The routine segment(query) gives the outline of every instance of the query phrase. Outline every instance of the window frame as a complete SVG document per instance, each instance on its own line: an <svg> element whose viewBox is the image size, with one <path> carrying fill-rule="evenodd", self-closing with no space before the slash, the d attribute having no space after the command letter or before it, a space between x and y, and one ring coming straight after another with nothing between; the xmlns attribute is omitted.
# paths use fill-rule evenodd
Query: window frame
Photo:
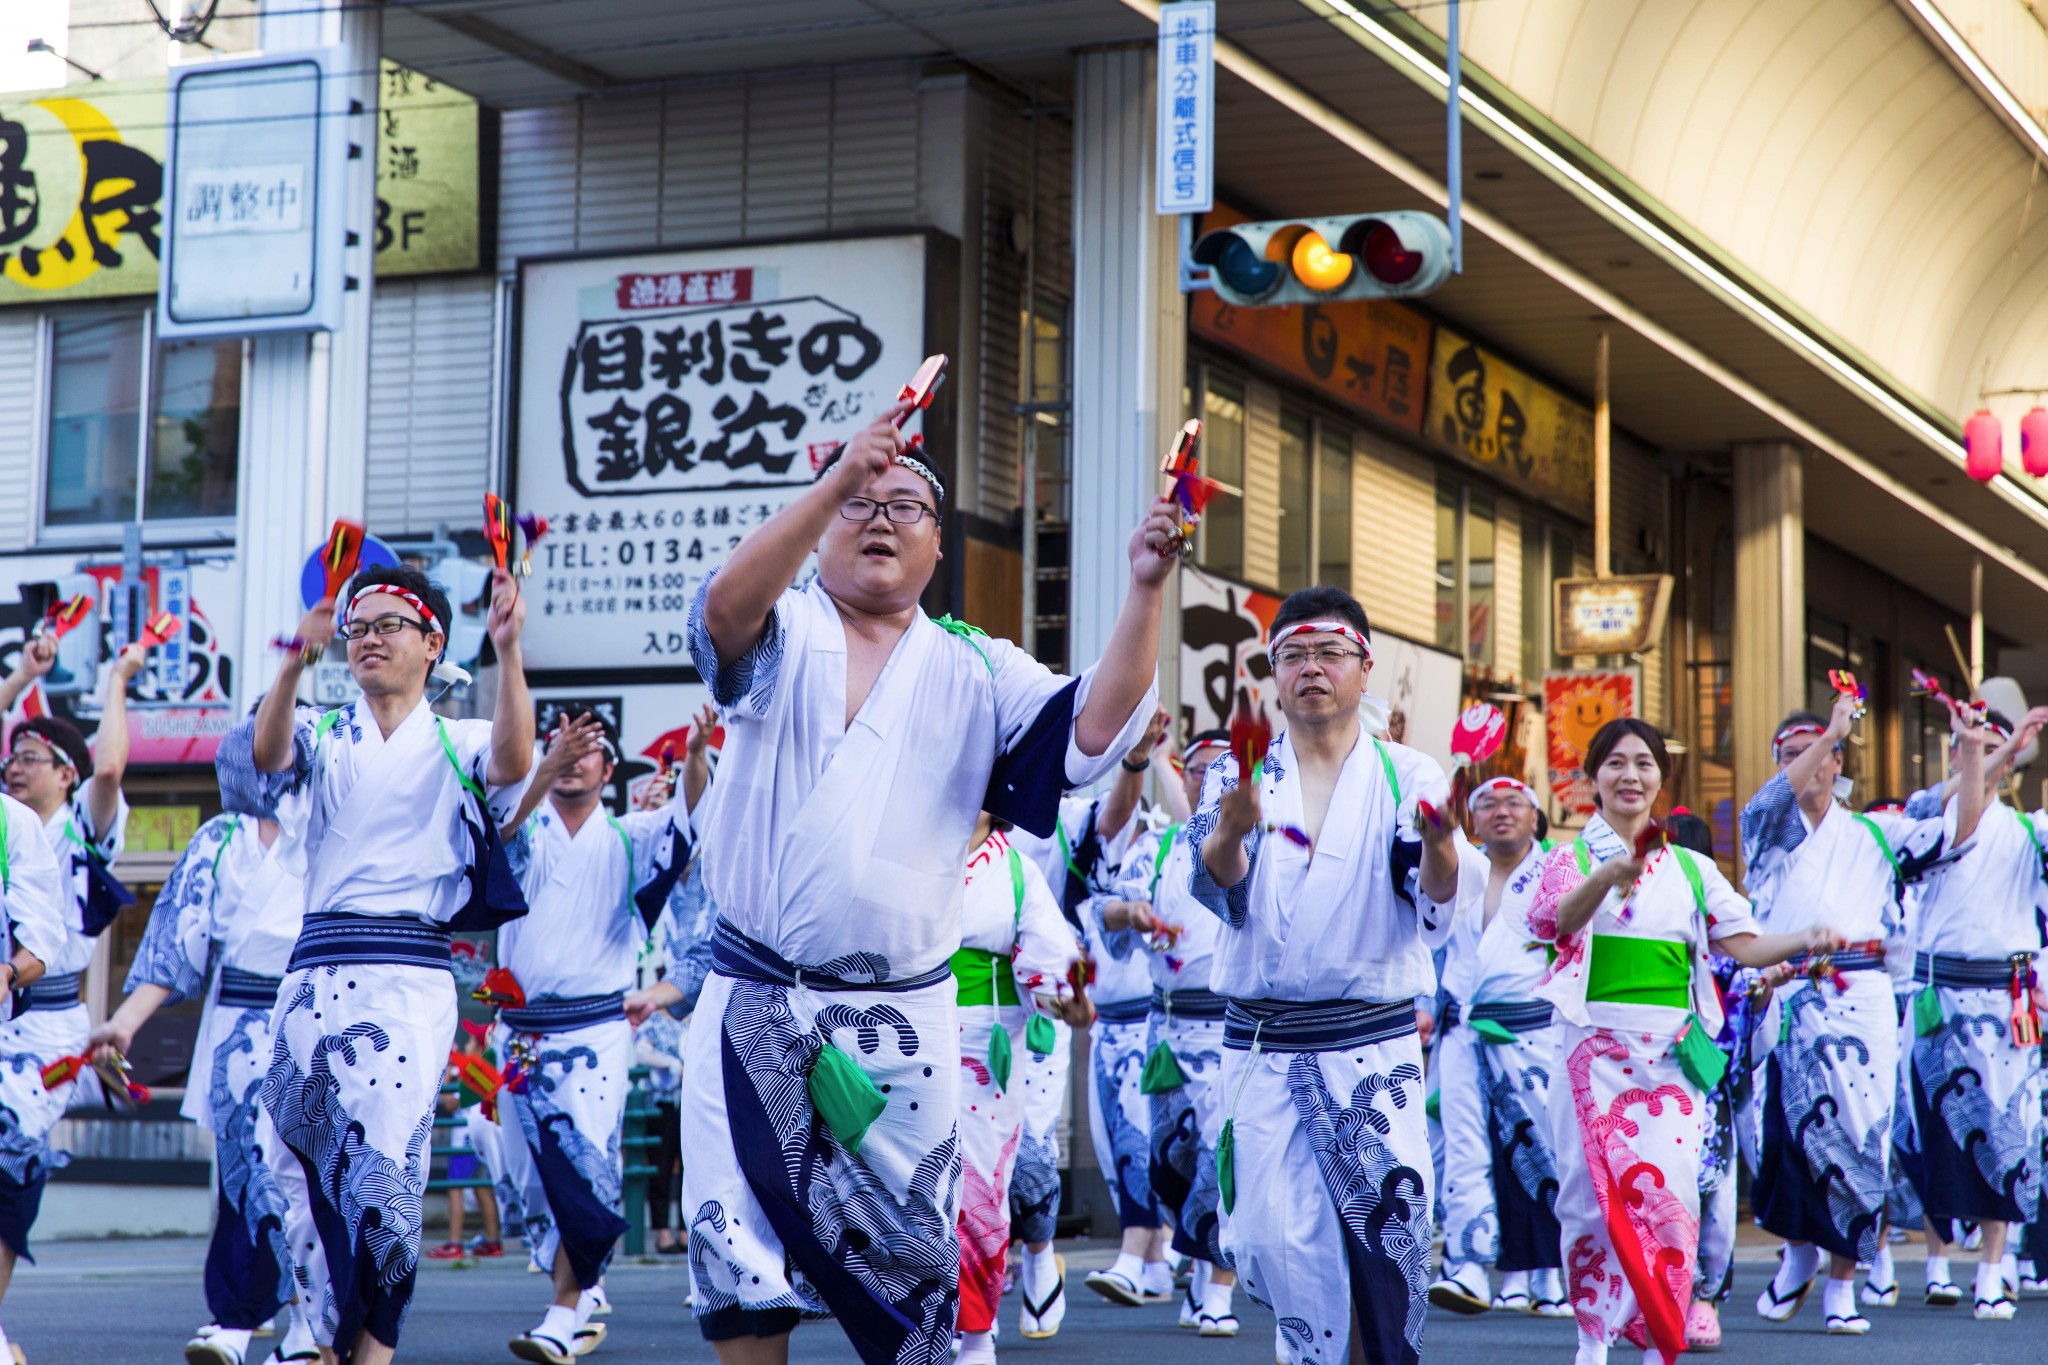
<svg viewBox="0 0 2048 1365"><path fill-rule="evenodd" d="M59 326L69 320L113 319L136 311L115 300L41 311L38 326L39 375L36 452L29 493L33 500L33 546L64 549L120 544L129 526L140 526L144 544L184 542L211 534L236 535L242 492L241 476L250 436L251 341L243 337L238 350L240 400L236 425L236 513L230 515L149 519L147 514L149 474L154 445L161 372L159 349L165 343L158 333L155 307L143 306L143 361L137 422L134 516L125 520L53 524L48 510L57 372L56 344Z"/></svg>

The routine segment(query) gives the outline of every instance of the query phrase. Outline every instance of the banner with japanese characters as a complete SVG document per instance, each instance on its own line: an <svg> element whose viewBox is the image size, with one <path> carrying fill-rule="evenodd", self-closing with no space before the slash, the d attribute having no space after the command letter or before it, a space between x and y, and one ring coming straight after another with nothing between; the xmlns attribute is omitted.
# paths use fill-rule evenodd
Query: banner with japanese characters
<svg viewBox="0 0 2048 1365"><path fill-rule="evenodd" d="M925 241L919 235L527 263L521 275L516 505L548 519L550 531L536 553L524 642L529 669L688 668L685 616L695 590L747 533L800 492L839 444L885 409L924 357Z"/></svg>

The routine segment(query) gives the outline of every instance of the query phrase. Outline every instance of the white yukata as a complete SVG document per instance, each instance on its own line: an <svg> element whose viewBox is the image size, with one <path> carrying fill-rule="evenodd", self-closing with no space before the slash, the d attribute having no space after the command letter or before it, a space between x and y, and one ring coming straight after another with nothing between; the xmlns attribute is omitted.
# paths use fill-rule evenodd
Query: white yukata
<svg viewBox="0 0 2048 1365"><path fill-rule="evenodd" d="M1147 966L1151 988L1147 1056L1163 1047L1172 1057L1181 1084L1147 1094L1149 1146L1148 1175L1152 1193L1172 1223L1174 1252L1227 1267L1221 1244L1220 1198L1215 1155L1224 1117L1224 998L1211 990L1212 962L1223 924L1189 890L1193 849L1181 824L1140 839L1116 889L1116 899L1146 902L1165 931L1146 939L1131 930L1108 937L1112 954L1134 955Z"/></svg>
<svg viewBox="0 0 2048 1365"><path fill-rule="evenodd" d="M1012 1225L1017 1238L1032 1246L1054 1239L1062 1186L1057 1125L1067 1111L1074 1049L1072 1027L1063 1019L1048 1017L1053 1044L1046 1052L1031 1052L1024 1061L1022 1134L1010 1187ZM1101 798L1070 794L1061 799L1059 821L1051 838L1042 838L1019 828L1008 833L1013 846L1040 868L1075 934L1082 933L1082 904L1106 887L1143 823L1137 809L1119 832L1099 829Z"/></svg>
<svg viewBox="0 0 2048 1365"><path fill-rule="evenodd" d="M804 1316L835 1315L866 1363L947 1361L957 1306L960 1067L951 956L961 943L961 856L980 810L1049 833L1062 789L1096 780L1129 749L1155 704L1149 694L1098 758L1081 754L1072 733L1093 678L1061 679L1004 640L952 632L918 612L848 724L846 628L820 582L781 596L761 637L736 659L720 660L702 619L706 583L690 613L691 654L723 712L728 740L702 816L706 890L719 909L714 971L697 1002L686 1055L682 1125L698 1326L709 1340L782 1333Z"/></svg>
<svg viewBox="0 0 2048 1365"><path fill-rule="evenodd" d="M965 1334L992 1330L1002 1294L1012 1226L1009 1186L1022 1133L1026 1058L1033 1054L1033 1031L1049 1045L1051 1015L1040 1012L1073 995L1067 972L1082 956L1079 945L1038 867L1018 854L1000 830L988 836L968 861L962 916L963 943L952 959L958 994L962 1101L960 1114L961 1188L959 1204L960 1298L958 1329Z"/></svg>
<svg viewBox="0 0 2048 1365"><path fill-rule="evenodd" d="M50 1129L63 1113L71 1085L50 1092L42 1086L41 1068L60 1057L82 1054L86 1037L74 976L69 1005L35 1008L33 987L27 988L31 1011L15 1018L24 991L0 997L0 1089L0 1240L19 1257L32 1262L27 1243L48 1174L56 1162L46 1140ZM0 909L5 911L6 941L0 947L9 961L16 949L25 949L47 967L74 955L77 883L53 852L44 825L33 810L12 797L0 793L0 834L6 852L5 877L0 880Z"/></svg>
<svg viewBox="0 0 2048 1365"><path fill-rule="evenodd" d="M1557 1073L1558 1030L1550 1004L1534 996L1549 959L1528 918L1542 879L1545 851L1533 841L1519 864L1510 870L1490 919L1485 905L1494 867L1485 851L1461 842L1459 889L1442 980L1451 1002L1439 1027L1435 1064L1445 1151L1442 1203L1446 1274L1464 1265L1490 1264L1505 1272L1547 1270L1562 1266L1555 1204L1558 1179L1548 1114L1550 1086Z"/></svg>
<svg viewBox="0 0 2048 1365"><path fill-rule="evenodd" d="M1798 935L1824 926L1842 935L1850 947L1830 956L1832 971L1816 983L1803 955L1790 964L1801 972L1777 989L1759 1021L1753 1054L1738 1065L1763 1057L1754 1091L1761 1110L1761 1158L1756 1169L1751 1203L1760 1227L1790 1241L1814 1243L1834 1255L1869 1264L1878 1254L1887 1184L1899 1055L1897 1014L1884 949L1900 936L1895 843L1908 827L1896 817L1862 816L1833 804L1817 825L1806 816L1782 771L1768 780L1743 809L1740 821L1748 888L1765 932Z"/></svg>
<svg viewBox="0 0 2048 1365"><path fill-rule="evenodd" d="M44 976L15 996L13 1016L0 1025L0 1203L0 1240L28 1260L27 1241L50 1170L69 1159L50 1149L47 1136L69 1106L80 1079L45 1089L41 1072L53 1063L86 1053L91 1021L80 996L80 980L116 907L107 898L115 884L106 869L122 855L129 808L125 796L119 797L112 826L103 833L94 829L89 807L89 782L46 823L26 815L38 838L16 830L26 806L8 808L9 877L24 877L23 915L15 917L15 934L33 933L30 907L41 898L28 888L39 880L45 853L57 880L53 900L63 931L54 939L42 934L43 950L21 940L44 964ZM83 1082L91 1090L100 1085L97 1076ZM17 845L23 872L14 871Z"/></svg>
<svg viewBox="0 0 2048 1365"><path fill-rule="evenodd" d="M1141 1092L1141 1078L1149 1048L1151 984L1149 964L1139 952L1119 957L1111 942L1129 931L1112 934L1103 927L1102 911L1120 896L1112 893L1091 897L1081 908L1086 948L1097 972L1090 996L1097 1013L1089 1035L1093 1101L1088 1108L1090 1135L1099 1170L1115 1195L1120 1229L1157 1229L1163 1221L1150 1182L1149 1097ZM1142 837L1125 857L1117 875L1118 883L1141 873L1150 880L1149 851L1157 840Z"/></svg>
<svg viewBox="0 0 2048 1365"><path fill-rule="evenodd" d="M253 764L253 717L225 736L217 760L224 803L230 810L262 812L284 793L304 793L306 918L281 987L262 1102L279 1132L271 1162L292 1214L289 1234L309 1322L319 1343L349 1355L362 1332L395 1347L416 1281L433 1117L458 1018L449 944L451 931L481 931L524 909L501 855L473 874L471 864L496 846L496 829L516 808L526 784L488 785L491 723L438 718L423 699L387 739L367 707L357 702L326 713L304 706L297 709L290 769L260 773Z"/></svg>
<svg viewBox="0 0 2048 1365"><path fill-rule="evenodd" d="M1705 1116L1703 1086L1684 1070L1679 1043L1722 1057L1714 1042L1724 1017L1708 956L1709 941L1760 931L1746 900L1730 886L1711 859L1669 846L1652 852L1629 899L1611 891L1588 923L1571 936L1556 936L1558 904L1596 866L1628 852L1608 823L1596 813L1578 840L1550 852L1530 920L1539 938L1554 940L1559 954L1535 994L1555 1005L1559 1019L1558 1071L1549 1115L1560 1183L1556 1203L1569 1297L1582 1341L1608 1346L1621 1339L1671 1360L1686 1347L1684 1321L1694 1292L1699 1236L1699 1187Z"/></svg>
<svg viewBox="0 0 2048 1365"><path fill-rule="evenodd" d="M633 1030L624 1015L624 994L635 987L639 957L689 855L688 821L681 802L618 817L600 807L572 834L551 799L546 799L507 843L508 857L531 909L498 931L498 959L517 981L527 1004L499 1009L504 1041L499 1054L510 1075L498 1108L503 1165L493 1169L519 1188L533 1263L550 1268L563 1250L579 1289L595 1287L628 1223L623 1216L622 1169L623 1118L634 1060Z"/></svg>
<svg viewBox="0 0 2048 1365"><path fill-rule="evenodd" d="M1201 856L1190 857L1192 894L1225 922L1212 965L1212 989L1226 997L1225 1130L1219 1141L1219 1178L1224 1180L1221 1243L1249 1293L1278 1314L1278 1353L1291 1365L1348 1361L1355 1317L1365 1358L1383 1365L1414 1365L1420 1356L1431 1233L1432 1177L1414 999L1436 987L1430 950L1449 933L1453 905L1432 903L1419 889L1420 842L1414 822L1417 796L1446 799L1442 769L1421 752L1361 734L1337 781L1314 852L1257 830L1245 840L1251 870L1236 887L1219 887ZM1302 826L1302 796L1292 742L1284 733L1267 752L1261 797L1265 821ZM1240 780L1234 757L1212 764L1185 838L1198 851L1217 824L1221 796Z"/></svg>
<svg viewBox="0 0 2048 1365"><path fill-rule="evenodd" d="M218 1205L204 1276L213 1321L228 1329L253 1330L267 1325L291 1296L295 1270L286 1237L289 1210L270 1163L277 1133L259 1099L273 1050L272 1017L279 986L303 922L304 889L290 831L283 830L266 849L255 816L222 814L201 825L160 889L124 987L129 994L148 983L168 990L167 1005L205 992L207 999L182 1112L216 1137ZM217 949L219 971L209 983Z"/></svg>
<svg viewBox="0 0 2048 1365"><path fill-rule="evenodd" d="M1958 801L1952 798L1940 818L1919 823L1907 840L1907 864L1915 869L1930 848L1947 850L1929 864L1916 927L1914 980L1920 987L1907 1012L1916 1161L1908 1161L1927 1217L1938 1225L1951 1219L2032 1223L2043 1199L2042 1049L2013 1041L2013 1016L2026 999L2042 941L2038 908L2047 892L2041 845L2027 817L2000 801L1987 806L1967 844L1953 844Z"/></svg>

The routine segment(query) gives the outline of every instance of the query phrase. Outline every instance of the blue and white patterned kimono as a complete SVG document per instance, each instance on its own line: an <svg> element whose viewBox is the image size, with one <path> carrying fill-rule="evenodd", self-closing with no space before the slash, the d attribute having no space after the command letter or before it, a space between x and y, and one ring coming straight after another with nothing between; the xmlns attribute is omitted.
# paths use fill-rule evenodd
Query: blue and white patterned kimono
<svg viewBox="0 0 2048 1365"><path fill-rule="evenodd" d="M1282 839L1247 835L1248 874L1236 887L1219 887L1199 853L1190 859L1192 894L1224 921L1212 969L1213 989L1230 1000L1225 1026L1226 1122L1234 1133L1235 1206L1223 1210L1222 1246L1252 1297L1273 1307L1279 1319L1279 1353L1292 1365L1338 1365L1349 1358L1353 1322L1363 1334L1364 1358L1386 1365L1414 1365L1420 1357L1431 1234L1432 1170L1424 1117L1425 1089L1414 1015L1414 998L1436 988L1430 951L1449 936L1455 904L1436 904L1420 893L1416 797L1446 790L1440 767L1418 751L1361 734L1338 779L1314 853ZM1292 741L1283 733L1267 755L1261 798L1265 818L1277 824L1302 825L1302 794ZM1213 764L1185 838L1196 851L1216 828L1222 795L1240 781L1234 757Z"/></svg>
<svg viewBox="0 0 2048 1365"><path fill-rule="evenodd" d="M68 1051L63 1050L73 1024L72 1009L82 1018L74 977L69 1004L52 1009L32 1009L26 1018L0 1024L0 1203L0 1240L18 1256L29 1260L27 1234L35 1219L48 1173L57 1160L46 1142L50 1128L62 1116L70 1085L54 1093L43 1088L40 1070L49 1060L83 1051L83 1033ZM6 928L5 955L10 960L15 949L25 949L46 965L59 961L70 951L73 880L63 875L42 823L33 810L11 797L0 794L0 812L7 853L7 873L0 895ZM0 995L0 1015L12 1015L15 997ZM39 1043L47 1056L31 1049Z"/></svg>
<svg viewBox="0 0 2048 1365"><path fill-rule="evenodd" d="M410 1303L417 1270L432 1120L458 1017L449 946L451 928L494 927L471 904L472 863L520 801L525 782L502 788L487 782L492 726L481 720L442 720L423 701L387 736L360 702L329 714L298 708L290 770L271 774L254 768L252 718L224 737L217 760L224 806L260 814L287 793L304 793L306 916L273 1016L274 1043L262 1098L287 1152L273 1164L294 1216L291 1238L309 1321L318 1342L349 1358L361 1332L395 1347Z"/></svg>
<svg viewBox="0 0 2048 1365"><path fill-rule="evenodd" d="M1115 937L1104 928L1101 912L1118 896L1112 893L1091 897L1081 908L1087 951L1097 970L1091 997L1098 1016L1091 1027L1090 1056L1093 1101L1088 1107L1090 1134L1099 1169L1116 1197L1120 1228L1156 1229L1164 1221L1150 1183L1150 1099L1141 1092L1140 1082L1149 1047L1151 982L1148 965L1137 952L1120 957L1110 942ZM1142 836L1125 858L1117 874L1118 884L1142 874L1149 877L1151 860L1138 850L1149 850L1157 840Z"/></svg>
<svg viewBox="0 0 2048 1365"><path fill-rule="evenodd" d="M1741 826L1748 887L1765 932L1795 934L1825 926L1842 934L1851 945L1881 945L1833 955L1839 979L1816 982L1802 973L1780 988L1760 1020L1755 1055L1768 1053L1759 1066L1755 1096L1761 1108L1761 1153L1752 1200L1763 1229L1793 1241L1817 1243L1832 1254L1867 1263L1876 1255L1887 1184L1898 1064L1898 1029L1883 945L1897 941L1904 930L1897 906L1895 865L1912 824L1896 816L1860 816L1833 806L1817 826L1805 816L1782 771L1763 785L1742 811Z"/></svg>
<svg viewBox="0 0 2048 1365"><path fill-rule="evenodd" d="M1147 969L1151 988L1147 1052L1164 1043L1172 1052L1184 1082L1178 1088L1149 1096L1149 1186L1163 1209L1172 1219L1174 1252L1226 1266L1220 1243L1220 1209L1215 1152L1224 1117L1224 998L1211 990L1212 960L1222 924L1189 891L1192 849L1184 827L1169 827L1139 840L1115 890L1116 899L1149 903L1156 921L1173 931L1148 943L1131 930L1107 937L1111 954L1136 957Z"/></svg>
<svg viewBox="0 0 2048 1365"><path fill-rule="evenodd" d="M40 1072L54 1061L85 1052L90 1029L89 1013L80 998L80 980L100 941L84 929L94 860L103 868L118 859L124 846L128 804L120 798L112 825L104 832L94 831L86 794L82 791L45 823L24 806L11 805L8 820L10 878L21 877L21 913L9 912L19 941L44 962L44 975L16 999L14 1016L0 1024L0 1240L28 1260L27 1241L50 1170L69 1159L51 1150L47 1139L82 1083L91 1092L100 1085L96 1075L45 1089ZM54 884L51 897L62 931L52 935L37 909L45 855ZM14 870L18 848L23 868ZM43 945L30 947L31 934Z"/></svg>
<svg viewBox="0 0 2048 1365"><path fill-rule="evenodd" d="M146 983L170 991L165 1004L205 994L207 1003L187 1090L187 1115L215 1134L219 1177L218 1208L204 1273L208 1302L216 1323L231 1329L253 1330L269 1323L292 1293L294 1268L287 1241L288 1209L269 1160L278 1146L275 1129L259 1100L273 1047L271 1020L279 984L303 921L304 890L290 833L283 832L266 848L255 817L223 814L201 825L160 889L124 988L131 993ZM208 980L217 954L220 971Z"/></svg>
<svg viewBox="0 0 2048 1365"><path fill-rule="evenodd" d="M659 914L690 852L682 802L621 817L595 811L572 834L552 800L545 800L507 844L511 866L526 892L530 913L499 930L498 958L519 983L528 1003L500 1009L501 1057L519 1071L499 1106L506 1177L520 1187L533 1263L551 1267L561 1249L581 1290L596 1285L624 1231L621 1147L623 1118L634 1054L633 1033L623 1013L623 996L635 983L638 959L650 927L644 906Z"/></svg>
<svg viewBox="0 0 2048 1365"><path fill-rule="evenodd" d="M690 613L690 648L727 725L719 775L700 813L707 889L721 912L716 967L692 1020L681 1105L685 1195L699 1326L709 1340L782 1333L806 1316L835 1315L867 1364L941 1365L948 1360L957 1305L960 1065L952 955L961 943L962 859L979 810L1049 833L1061 790L1101 777L1127 752L1155 705L1149 695L1099 757L1080 753L1072 733L1092 678L1060 679L1005 640L957 635L918 613L848 724L846 628L821 582L781 596L762 637L737 659L720 659L702 620L706 583ZM825 1048L835 1048L879 1089L886 1105L854 1147L821 1120L807 1083Z"/></svg>

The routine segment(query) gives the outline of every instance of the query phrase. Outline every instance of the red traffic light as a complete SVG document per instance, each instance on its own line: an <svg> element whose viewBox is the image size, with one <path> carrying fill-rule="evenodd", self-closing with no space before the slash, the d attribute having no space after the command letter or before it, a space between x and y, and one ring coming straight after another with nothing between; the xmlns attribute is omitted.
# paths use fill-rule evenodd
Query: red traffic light
<svg viewBox="0 0 2048 1365"><path fill-rule="evenodd" d="M1368 271L1378 280L1389 285L1407 284L1419 272L1424 262L1423 252L1406 249L1394 229L1385 222L1370 222L1361 247L1347 244L1346 249L1362 259Z"/></svg>

